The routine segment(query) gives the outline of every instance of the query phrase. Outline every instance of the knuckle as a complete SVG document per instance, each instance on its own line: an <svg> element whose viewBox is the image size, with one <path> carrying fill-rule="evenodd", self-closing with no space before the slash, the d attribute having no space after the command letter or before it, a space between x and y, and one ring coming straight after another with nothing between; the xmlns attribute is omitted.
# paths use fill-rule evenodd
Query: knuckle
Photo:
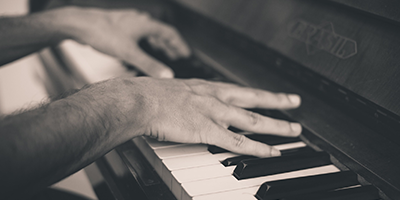
<svg viewBox="0 0 400 200"><path fill-rule="evenodd" d="M262 92L258 90L254 90L253 92L254 98L259 98L263 97L263 93Z"/></svg>
<svg viewBox="0 0 400 200"><path fill-rule="evenodd" d="M287 100L287 95L283 93L279 93L275 94L275 95L277 102L281 103Z"/></svg>
<svg viewBox="0 0 400 200"><path fill-rule="evenodd" d="M277 122L277 126L281 128L290 128L290 123L287 121L282 120L278 120Z"/></svg>
<svg viewBox="0 0 400 200"><path fill-rule="evenodd" d="M236 134L233 136L234 142L234 146L240 148L244 146L246 139L246 137L244 135Z"/></svg>
<svg viewBox="0 0 400 200"><path fill-rule="evenodd" d="M276 122L276 126L279 130L279 132L288 133L292 132L291 131L290 124L288 121L281 120L277 120Z"/></svg>
<svg viewBox="0 0 400 200"><path fill-rule="evenodd" d="M259 124L261 120L261 116L258 114L253 112L249 112L247 113L250 121L250 123L253 127L254 126Z"/></svg>

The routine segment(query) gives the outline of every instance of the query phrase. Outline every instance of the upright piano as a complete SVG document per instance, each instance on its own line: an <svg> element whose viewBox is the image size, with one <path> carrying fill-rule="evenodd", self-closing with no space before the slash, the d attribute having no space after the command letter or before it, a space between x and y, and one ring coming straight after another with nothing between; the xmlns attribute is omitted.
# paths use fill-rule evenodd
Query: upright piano
<svg viewBox="0 0 400 200"><path fill-rule="evenodd" d="M277 92L298 93L302 98L302 105L299 109L277 111L254 110L264 115L300 122L304 129L300 138L261 137L257 135L249 135L254 139L264 141L281 149L284 155L278 158L262 159L236 155L218 147L199 144L192 145L160 142L147 138L136 138L118 147L85 169L100 199L146 199L150 200L167 199L336 199L400 199L400 25L399 2L392 0L371 1L353 0L334 0L330 1L300 0L275 1L271 0L150 0L87 1L71 0L67 1L49 1L48 8L71 4L112 8L133 7L149 11L154 17L176 26L192 48L193 54L189 59L174 61L168 60L166 56L150 47L145 41L140 42L143 49L174 69L177 78L201 78L209 80L230 82L245 86L259 88ZM54 76L56 69L50 66L57 62L61 67L64 78L54 78L50 80L53 92L80 86L94 81L81 65L73 60L74 49L69 51L66 44L41 53L47 71ZM134 68L118 61L118 73L138 73Z"/></svg>

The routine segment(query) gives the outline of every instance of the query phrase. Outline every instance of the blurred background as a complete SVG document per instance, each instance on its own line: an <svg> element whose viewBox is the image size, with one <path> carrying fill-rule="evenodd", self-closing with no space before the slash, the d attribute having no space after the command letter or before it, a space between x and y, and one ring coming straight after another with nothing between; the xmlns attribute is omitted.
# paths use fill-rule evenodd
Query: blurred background
<svg viewBox="0 0 400 200"><path fill-rule="evenodd" d="M35 53L0 67L0 115L6 115L22 109L30 108L36 106L47 99L47 94L43 83L45 75L41 61L37 53ZM97 198L83 169L75 174L52 186L56 188L81 194L91 199L97 199ZM8 16L23 15L28 14L28 0L0 0L0 17Z"/></svg>
<svg viewBox="0 0 400 200"><path fill-rule="evenodd" d="M45 99L47 95L42 83L41 78L43 74L41 62L37 54L33 54L26 57L1 67L0 68L0 114L8 114L23 108L28 108L36 105ZM28 0L0 0L0 16L20 15L24 15L28 13Z"/></svg>

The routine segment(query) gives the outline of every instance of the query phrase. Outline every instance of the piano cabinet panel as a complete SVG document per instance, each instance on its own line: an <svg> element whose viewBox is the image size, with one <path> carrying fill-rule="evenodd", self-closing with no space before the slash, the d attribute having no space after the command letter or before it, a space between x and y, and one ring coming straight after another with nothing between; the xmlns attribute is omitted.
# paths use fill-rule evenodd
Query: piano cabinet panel
<svg viewBox="0 0 400 200"><path fill-rule="evenodd" d="M399 86L400 81L397 77L400 73L398 52L400 52L399 25L369 14L365 14L357 10L325 1L316 1L306 0L272 1L242 0L242 2L228 3L221 0L177 0L179 4L200 14L247 37L251 40L274 50L286 56L304 66L334 82L398 115L400 114L400 105L398 101L400 94ZM218 8L220 12L209 12ZM214 1L212 5L207 2ZM244 1L247 6L242 6Z"/></svg>

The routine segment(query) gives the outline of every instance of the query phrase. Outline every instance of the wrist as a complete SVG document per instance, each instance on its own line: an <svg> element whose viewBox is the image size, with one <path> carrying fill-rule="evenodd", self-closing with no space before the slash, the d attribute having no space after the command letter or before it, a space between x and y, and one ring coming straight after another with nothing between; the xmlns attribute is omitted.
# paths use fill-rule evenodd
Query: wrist
<svg viewBox="0 0 400 200"><path fill-rule="evenodd" d="M144 88L139 84L135 83L135 78L118 78L94 84L65 99L69 101L79 109L88 121L85 123L92 125L91 128L98 138L103 138L114 147L124 142L137 136L143 135L150 117L150 107L154 107L148 99L143 91Z"/></svg>
<svg viewBox="0 0 400 200"><path fill-rule="evenodd" d="M72 39L82 43L81 39L86 35L89 35L88 30L91 24L86 21L89 16L85 9L78 7L72 6L64 7L46 11L43 13L34 14L43 21L44 26L48 31L54 33L52 38L55 42L59 42L66 39Z"/></svg>

